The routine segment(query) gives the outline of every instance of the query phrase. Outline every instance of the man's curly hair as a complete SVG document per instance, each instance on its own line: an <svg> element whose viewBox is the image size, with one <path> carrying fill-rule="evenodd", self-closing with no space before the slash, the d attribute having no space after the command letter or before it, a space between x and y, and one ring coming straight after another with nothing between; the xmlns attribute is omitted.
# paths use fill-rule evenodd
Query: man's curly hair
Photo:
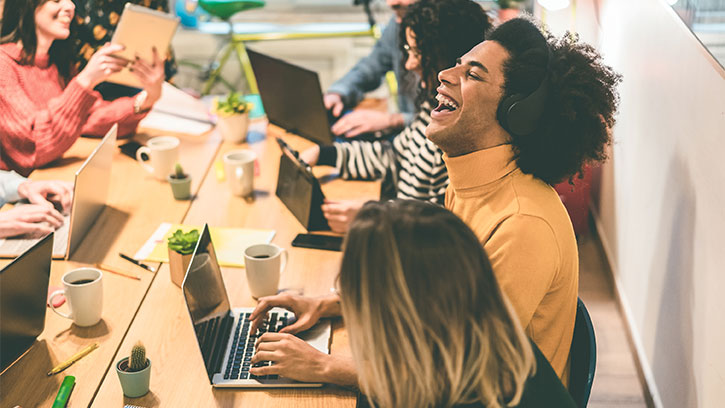
<svg viewBox="0 0 725 408"><path fill-rule="evenodd" d="M491 27L490 20L480 5L471 0L420 0L409 7L399 26L399 44L402 52L404 65L408 55L404 47L407 43L406 34L406 27L411 28L416 41L416 47L420 53L422 74L421 82L425 84L425 88L420 90L417 102L420 104L435 97L439 83L437 76L439 72L456 64L456 60L485 39L485 34Z"/></svg>
<svg viewBox="0 0 725 408"><path fill-rule="evenodd" d="M585 163L602 161L607 158L605 149L611 142L611 129L614 124L619 101L617 87L623 77L603 63L601 55L590 45L579 42L578 34L566 33L560 40L548 33L544 34L538 26L527 18L518 18L509 21L496 28L487 39L501 44L510 55L503 68L504 80L502 100L514 94L529 94L536 90L543 80L549 81L548 94L542 118L536 132L523 136L510 135L518 165L524 173L531 174L552 185L567 179L571 182L575 175L580 174ZM547 45L552 54L546 50Z"/></svg>

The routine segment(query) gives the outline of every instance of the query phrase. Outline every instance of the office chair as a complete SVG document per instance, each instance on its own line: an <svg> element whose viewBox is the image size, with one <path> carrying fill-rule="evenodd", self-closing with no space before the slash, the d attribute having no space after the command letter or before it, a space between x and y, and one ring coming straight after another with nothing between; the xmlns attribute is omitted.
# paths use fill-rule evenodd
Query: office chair
<svg viewBox="0 0 725 408"><path fill-rule="evenodd" d="M587 406L594 378L596 366L596 340L593 325L589 314L586 307L580 298L578 299L575 326L570 351L570 369L569 392L578 407L583 408Z"/></svg>

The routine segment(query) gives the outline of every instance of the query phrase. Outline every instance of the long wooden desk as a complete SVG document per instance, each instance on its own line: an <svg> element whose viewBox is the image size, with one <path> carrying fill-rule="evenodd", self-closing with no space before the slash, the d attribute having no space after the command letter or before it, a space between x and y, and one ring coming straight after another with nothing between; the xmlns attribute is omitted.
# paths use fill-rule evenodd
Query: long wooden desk
<svg viewBox="0 0 725 408"><path fill-rule="evenodd" d="M329 386L319 389L214 389L210 386L181 291L171 283L168 274L168 266L164 265L153 283L114 360L118 360L127 354L136 341L140 340L147 346L147 354L152 361L151 392L142 398L130 399L123 396L118 379L109 372L103 382L93 405L100 407L120 407L124 403L148 407L164 406L177 407L241 406L258 407L355 407L354 393L340 388ZM279 135L295 148L301 150L313 144L296 136L286 135L277 127L270 127L266 140L255 137L245 146L222 144L217 160L230 150L248 148L256 151L259 161L259 175L255 177L255 199L253 203L231 195L225 181L219 183L213 171L209 172L184 221L185 224L242 227L271 228L276 230L275 243L289 251L289 263L282 275L281 287L313 296L329 293L339 270L341 253L291 247L290 243L296 234L304 232L303 228L275 195L280 151L272 136ZM334 179L323 183L323 190L329 198L376 198L379 194L379 183L351 182ZM223 275L232 307L255 306L247 287L244 268L223 268ZM338 328L333 333L332 353L350 353L345 332ZM320 168L315 170L318 177L330 172Z"/></svg>
<svg viewBox="0 0 725 408"><path fill-rule="evenodd" d="M290 247L293 236L305 230L274 194L280 153L273 136L280 135L296 149L301 150L313 144L271 125L266 139L258 132L252 132L248 145L221 144L216 132L197 137L175 135L182 139L180 160L193 179L192 189L197 195L193 201L173 201L168 185L155 180L133 160L118 153L114 159L109 206L100 217L70 261L53 261L50 284L60 286L60 278L67 271L83 265L101 262L135 273L142 278L138 281L108 273L104 274L104 306L102 323L90 328L79 328L48 310L45 330L28 354L0 377L0 406L50 406L64 375L75 375L77 383L68 406L121 407L128 403L145 407L186 406L319 406L352 407L355 403L353 392L331 386L315 389L220 390L210 387L180 289L170 282L167 263L154 275L118 258L118 252L134 253L162 221L201 225L268 228L276 230L274 242L291 252L287 270L282 274L281 287L313 296L329 293L339 269L341 253ZM259 173L255 178L255 201L251 202L231 195L225 181L218 182L211 164L229 150L250 148L258 154ZM142 398L130 399L123 396L114 363L126 355L137 340L143 341L152 364L150 392ZM55 167L36 171L31 178L72 180L72 175L99 141L81 139ZM323 190L328 198L378 198L379 184L367 182L344 182L333 177L323 177ZM248 290L243 268L222 268L232 307L256 305ZM92 341L98 341L101 347L58 375L46 378L45 372ZM347 337L338 320L335 325L331 350L335 353L348 353ZM331 171L319 168L314 170L318 177L329 175ZM135 137L143 142L150 134Z"/></svg>
<svg viewBox="0 0 725 408"><path fill-rule="evenodd" d="M61 278L64 273L75 268L96 263L103 263L137 274L142 280L135 280L110 273L104 273L103 319L100 323L89 328L82 328L48 310L46 314L45 328L38 341L21 360L7 370L0 378L0 406L44 407L52 404L64 375L76 376L76 385L71 398L71 406L86 406L90 404L113 362L118 349L153 280L154 275L119 258L118 252L132 253L151 235L160 221L181 222L192 202L174 200L168 184L156 180L131 158L118 153L114 156L108 204L69 261L53 261L49 285L62 286ZM220 138L215 132L197 137L180 135L180 161L194 178L193 191L197 191L220 145ZM97 145L99 140L82 138L52 167L36 170L30 178L37 179L56 179L72 181L74 173ZM47 377L45 373L92 342L98 342L100 347L57 376ZM135 138L142 142L154 134L141 133ZM0 266L7 264L11 260L3 259Z"/></svg>

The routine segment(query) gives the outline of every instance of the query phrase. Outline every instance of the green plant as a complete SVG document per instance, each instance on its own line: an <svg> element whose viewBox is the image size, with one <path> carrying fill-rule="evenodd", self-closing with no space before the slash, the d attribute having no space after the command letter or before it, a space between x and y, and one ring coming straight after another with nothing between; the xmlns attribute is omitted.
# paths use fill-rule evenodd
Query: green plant
<svg viewBox="0 0 725 408"><path fill-rule="evenodd" d="M519 8L520 3L524 2L522 1L524 0L496 0L496 2L499 6L500 9Z"/></svg>
<svg viewBox="0 0 725 408"><path fill-rule="evenodd" d="M168 239L168 248L175 251L180 254L185 255L191 254L194 250L194 248L199 238L199 233L197 229L193 229L187 233L183 233L181 229L177 229Z"/></svg>
<svg viewBox="0 0 725 408"><path fill-rule="evenodd" d="M182 166L181 167L180 163L176 163L174 173L172 176L172 178L179 179L183 179L187 177L187 176L184 172Z"/></svg>
<svg viewBox="0 0 725 408"><path fill-rule="evenodd" d="M148 364L146 356L146 352L145 348L139 340L133 347L129 358L128 371L131 372L135 372L140 371L146 368Z"/></svg>
<svg viewBox="0 0 725 408"><path fill-rule="evenodd" d="M217 99L215 102L215 112L228 115L237 114L241 114L246 112L252 109L252 104L245 101L244 96L240 93L236 92L232 92L227 95L226 99L221 100Z"/></svg>

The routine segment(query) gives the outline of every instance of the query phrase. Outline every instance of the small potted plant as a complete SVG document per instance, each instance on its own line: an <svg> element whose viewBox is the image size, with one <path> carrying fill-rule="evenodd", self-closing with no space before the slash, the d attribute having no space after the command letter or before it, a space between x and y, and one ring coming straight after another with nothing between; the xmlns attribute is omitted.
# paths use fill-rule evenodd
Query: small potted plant
<svg viewBox="0 0 725 408"><path fill-rule="evenodd" d="M139 342L133 346L130 357L125 357L118 362L116 366L116 370L125 396L132 398L140 397L148 393L149 389L151 369L151 361L146 356L146 351L144 346Z"/></svg>
<svg viewBox="0 0 725 408"><path fill-rule="evenodd" d="M190 198L191 194L191 177L187 174L184 173L182 166L178 163L176 163L174 173L170 174L167 179L171 186L173 196L177 200L185 200Z"/></svg>
<svg viewBox="0 0 725 408"><path fill-rule="evenodd" d="M168 245L169 264L171 281L177 286L181 287L186 271L191 260L194 249L199 238L199 233L196 228L186 233L179 229L168 238Z"/></svg>
<svg viewBox="0 0 725 408"><path fill-rule="evenodd" d="M499 23L502 23L517 17L519 13L520 4L524 1L522 0L495 0L499 7L498 16Z"/></svg>
<svg viewBox="0 0 725 408"><path fill-rule="evenodd" d="M233 143L241 143L245 141L249 122L249 112L252 108L252 104L245 101L243 94L236 92L232 92L224 99L214 101L214 111L218 118L217 124L224 140Z"/></svg>

